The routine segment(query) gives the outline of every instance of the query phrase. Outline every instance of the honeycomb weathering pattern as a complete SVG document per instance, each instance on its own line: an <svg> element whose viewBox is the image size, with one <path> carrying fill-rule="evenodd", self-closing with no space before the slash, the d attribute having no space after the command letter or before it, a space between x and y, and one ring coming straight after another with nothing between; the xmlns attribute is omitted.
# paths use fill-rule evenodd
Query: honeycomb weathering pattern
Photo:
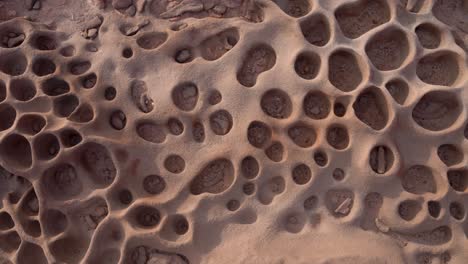
<svg viewBox="0 0 468 264"><path fill-rule="evenodd" d="M468 36L468 0L183 0L0 0L0 263L112 263L137 264L154 263L189 264L260 263L346 263L411 264L444 263L463 264L468 262L468 162L468 89L467 66Z"/></svg>

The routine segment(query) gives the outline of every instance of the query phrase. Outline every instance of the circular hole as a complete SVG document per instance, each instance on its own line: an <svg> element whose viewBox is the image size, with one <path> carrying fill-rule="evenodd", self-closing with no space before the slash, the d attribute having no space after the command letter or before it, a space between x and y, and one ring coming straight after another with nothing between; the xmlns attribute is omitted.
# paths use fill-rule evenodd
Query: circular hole
<svg viewBox="0 0 468 264"><path fill-rule="evenodd" d="M217 158L204 165L204 166L195 177L191 181L190 186L190 192L194 195L199 195L203 193L219 194L226 191L232 184L235 178L234 167L231 161L225 158Z"/></svg>
<svg viewBox="0 0 468 264"><path fill-rule="evenodd" d="M166 183L164 179L161 176L157 175L147 175L143 180L143 188L148 194L155 195L162 193L166 187Z"/></svg>
<svg viewBox="0 0 468 264"><path fill-rule="evenodd" d="M204 141L205 137L205 131L203 123L200 122L200 121L196 121L192 123L192 136L195 142L196 142L200 143Z"/></svg>
<svg viewBox="0 0 468 264"><path fill-rule="evenodd" d="M16 115L17 115L16 111L13 107L8 104L1 104L0 107L0 131L3 131L8 129L12 127L16 119Z"/></svg>
<svg viewBox="0 0 468 264"><path fill-rule="evenodd" d="M5 163L14 168L22 169L26 169L32 166L32 156L31 147L29 141L23 136L16 134L12 134L2 139L0 146L0 155L3 159Z"/></svg>
<svg viewBox="0 0 468 264"><path fill-rule="evenodd" d="M340 168L336 168L336 170L335 168L332 175L333 177L336 181L341 181L343 180L345 176L345 172Z"/></svg>
<svg viewBox="0 0 468 264"><path fill-rule="evenodd" d="M173 225L172 227L175 233L179 235L183 235L188 232L189 228L189 223L185 217L183 216L178 216L174 218L172 223Z"/></svg>
<svg viewBox="0 0 468 264"><path fill-rule="evenodd" d="M75 60L68 64L68 67L71 74L76 75L80 75L84 73L90 69L92 65L90 61L84 60Z"/></svg>
<svg viewBox="0 0 468 264"><path fill-rule="evenodd" d="M447 166L451 166L455 165L459 163L463 160L463 154L461 150L456 146L451 144L444 144L440 146L439 146L437 150L437 152L438 156L443 163Z"/></svg>
<svg viewBox="0 0 468 264"><path fill-rule="evenodd" d="M292 171L292 177L294 182L299 185L303 185L307 183L311 180L312 174L312 173L310 169L307 165L303 164L299 164L294 167Z"/></svg>
<svg viewBox="0 0 468 264"><path fill-rule="evenodd" d="M70 46L63 47L60 51L60 54L65 57L70 57L74 56L75 52L75 48L74 47L70 45Z"/></svg>
<svg viewBox="0 0 468 264"><path fill-rule="evenodd" d="M308 16L300 22L300 28L303 36L310 44L321 47L327 44L330 40L331 32L330 25L326 16L320 13L317 13L310 16ZM296 0L294 1L287 1L291 4L296 3L294 4L302 3L302 5L308 6L307 10L311 9L310 4L311 2L307 0ZM298 8L293 5L289 8L297 12ZM304 15L310 12L304 13Z"/></svg>
<svg viewBox="0 0 468 264"><path fill-rule="evenodd" d="M118 199L120 203L124 205L128 205L132 203L133 201L133 196L131 192L127 189L123 189L118 192Z"/></svg>
<svg viewBox="0 0 468 264"><path fill-rule="evenodd" d="M450 186L456 191L460 192L464 192L468 186L468 170L464 169L458 169L456 170L450 170L447 172L447 176Z"/></svg>
<svg viewBox="0 0 468 264"><path fill-rule="evenodd" d="M17 127L18 131L24 134L32 135L36 135L38 133L45 127L46 123L46 122L45 118L40 115L34 114L26 114L21 117L18 122ZM0 116L0 120L4 120L1 117L1 113Z"/></svg>
<svg viewBox="0 0 468 264"><path fill-rule="evenodd" d="M371 86L362 91L355 100L352 106L355 116L361 122L367 126L374 130L380 130L384 128L387 124L389 120L389 112L388 105L386 101L385 97L380 88L373 86Z"/></svg>
<svg viewBox="0 0 468 264"><path fill-rule="evenodd" d="M0 230L7 230L13 228L15 224L13 220L10 215L6 212L0 212Z"/></svg>
<svg viewBox="0 0 468 264"><path fill-rule="evenodd" d="M180 110L185 111L190 111L194 109L197 103L199 95L198 88L194 83L186 82L187 83L182 83L178 85L176 85L172 91L172 98L173 102Z"/></svg>
<svg viewBox="0 0 468 264"><path fill-rule="evenodd" d="M5 48L14 48L20 46L24 41L26 37L24 33L21 30L14 27L7 26L7 28L3 28L1 33L0 34L0 45Z"/></svg>
<svg viewBox="0 0 468 264"><path fill-rule="evenodd" d="M346 127L339 125L332 125L327 129L327 133L326 137L329 144L329 145L338 150L342 150L348 147L349 143L349 136Z"/></svg>
<svg viewBox="0 0 468 264"><path fill-rule="evenodd" d="M306 148L310 147L315 143L317 136L317 135L314 129L310 126L306 124L302 123L296 123L291 126L288 130L288 135L291 140L298 146L302 148Z"/></svg>
<svg viewBox="0 0 468 264"><path fill-rule="evenodd" d="M317 205L318 204L318 200L317 196L313 195L312 195L305 199L303 205L304 209L308 211L314 209Z"/></svg>
<svg viewBox="0 0 468 264"><path fill-rule="evenodd" d="M410 46L407 33L404 31L395 27L388 27L380 31L373 35L368 41L365 47L365 52L368 58L377 69L381 71L386 71L395 70L401 67L404 62L407 58L410 50Z"/></svg>
<svg viewBox="0 0 468 264"><path fill-rule="evenodd" d="M240 202L237 200L233 199L229 201L228 201L226 205L226 208L230 211L235 211L239 209L240 207Z"/></svg>
<svg viewBox="0 0 468 264"><path fill-rule="evenodd" d="M275 162L279 162L282 161L285 155L285 149L283 145L280 142L276 141L270 145L270 146L265 149L265 153L267 157L271 160Z"/></svg>
<svg viewBox="0 0 468 264"><path fill-rule="evenodd" d="M385 146L375 146L371 151L369 157L369 163L373 171L379 174L383 174L390 170L394 162L394 157L393 153L390 148L389 148Z"/></svg>
<svg viewBox="0 0 468 264"><path fill-rule="evenodd" d="M329 100L327 95L319 91L308 92L304 98L303 103L303 111L309 118L317 120L326 118L329 115L331 106L330 100Z"/></svg>
<svg viewBox="0 0 468 264"><path fill-rule="evenodd" d="M69 92L70 88L69 84L65 81L61 79L54 77L45 81L41 84L41 88L44 93L49 96L56 96L64 94Z"/></svg>
<svg viewBox="0 0 468 264"><path fill-rule="evenodd" d="M211 105L215 105L221 102L222 98L222 97L221 93L217 90L214 90L210 92L208 99L208 103Z"/></svg>
<svg viewBox="0 0 468 264"><path fill-rule="evenodd" d="M326 166L328 162L328 158L325 152L319 150L315 152L313 157L314 159L314 160L318 166L322 167Z"/></svg>
<svg viewBox="0 0 468 264"><path fill-rule="evenodd" d="M88 89L92 88L96 85L97 81L97 75L95 73L91 73L83 77L81 81L83 88Z"/></svg>
<svg viewBox="0 0 468 264"><path fill-rule="evenodd" d="M252 122L251 122L248 128L247 135L249 143L253 146L257 148L262 148L266 146L271 139L272 135L272 131L270 127L266 124L260 121L254 121Z"/></svg>
<svg viewBox="0 0 468 264"><path fill-rule="evenodd" d="M1 71L6 74L12 76L18 76L24 73L25 72L28 65L28 61L25 55L19 51L14 51L14 52L2 54L0 56L0 71Z"/></svg>
<svg viewBox="0 0 468 264"><path fill-rule="evenodd" d="M430 167L423 165L412 165L411 167L404 169L400 176L401 183L404 190L410 193L417 194L432 193L436 193L439 186L436 181L434 173L434 170Z"/></svg>
<svg viewBox="0 0 468 264"><path fill-rule="evenodd" d="M55 64L52 60L45 58L38 58L33 62L32 69L34 73L38 76L43 76L48 75L54 73L56 69L56 65Z"/></svg>
<svg viewBox="0 0 468 264"><path fill-rule="evenodd" d="M27 221L27 222L23 224L23 229L25 232L27 234L33 237L37 237L41 236L42 231L41 228L39 221L35 220L31 221Z"/></svg>
<svg viewBox="0 0 468 264"><path fill-rule="evenodd" d="M456 202L452 202L449 207L450 215L454 218L458 220L462 220L463 219L465 215L465 211L464 206L460 203Z"/></svg>
<svg viewBox="0 0 468 264"><path fill-rule="evenodd" d="M53 37L45 35L37 35L32 38L32 46L37 49L42 50L53 50L57 48L58 46L57 41Z"/></svg>
<svg viewBox="0 0 468 264"><path fill-rule="evenodd" d="M117 94L117 92L115 88L111 86L105 89L104 96L106 100L110 101L114 100Z"/></svg>
<svg viewBox="0 0 468 264"><path fill-rule="evenodd" d="M60 132L60 138L63 145L67 148L72 147L77 145L82 141L82 137L80 134L80 133L73 129L66 129Z"/></svg>
<svg viewBox="0 0 468 264"><path fill-rule="evenodd" d="M331 54L328 59L328 78L331 84L338 89L344 92L349 92L354 90L360 85L363 80L363 74L364 74L362 66L359 61L362 59L353 51L346 49L339 49Z"/></svg>
<svg viewBox="0 0 468 264"><path fill-rule="evenodd" d="M339 189L329 189L325 194L324 201L325 205L328 210L334 217L339 218L345 217L349 215L353 209L354 199L354 193L352 190L345 188L341 188Z"/></svg>
<svg viewBox="0 0 468 264"><path fill-rule="evenodd" d="M55 50L58 46L58 44L56 38L47 34L39 34L37 35L32 37L32 43L31 43L33 47L39 50Z"/></svg>
<svg viewBox="0 0 468 264"><path fill-rule="evenodd" d="M158 225L161 219L160 211L153 207L149 206L139 206L138 208L137 206L135 213L136 221L139 226L143 228L150 228L154 227Z"/></svg>
<svg viewBox="0 0 468 264"><path fill-rule="evenodd" d="M446 130L454 124L459 117L463 109L461 99L454 93L441 90L437 90L426 93L422 96L414 107L412 113L413 120L421 127L430 131L437 131Z"/></svg>
<svg viewBox="0 0 468 264"><path fill-rule="evenodd" d="M334 114L338 117L343 117L346 113L346 108L342 103L338 102L337 101L334 105Z"/></svg>
<svg viewBox="0 0 468 264"><path fill-rule="evenodd" d="M146 84L146 82L139 80L135 80L131 82L130 87L131 91L131 95L133 103L140 111L144 113L148 113L151 112L154 108L154 102L153 100L148 93L148 88Z"/></svg>
<svg viewBox="0 0 468 264"><path fill-rule="evenodd" d="M140 35L136 41L137 45L144 49L149 50L158 48L160 46L167 40L168 36L166 33L156 32L150 32Z"/></svg>
<svg viewBox="0 0 468 264"><path fill-rule="evenodd" d="M402 219L406 221L410 221L415 218L421 209L421 207L420 203L414 200L406 200L402 202L401 202L398 207L398 213Z"/></svg>
<svg viewBox="0 0 468 264"><path fill-rule="evenodd" d="M459 54L452 51L443 50L445 51L438 51L426 55L419 60L416 65L416 74L418 78L422 81L427 84L445 86L452 86L456 82L460 75L460 59L461 59Z"/></svg>
<svg viewBox="0 0 468 264"><path fill-rule="evenodd" d="M133 56L133 52L131 48L126 48L122 51L122 55L124 58L128 58L127 59L132 57Z"/></svg>
<svg viewBox="0 0 468 264"><path fill-rule="evenodd" d="M276 53L274 49L270 46L264 43L260 43L250 47L244 54L240 59L242 60L241 64L237 71L237 81L242 85L246 87L254 87L260 75L274 67L276 63Z"/></svg>
<svg viewBox="0 0 468 264"><path fill-rule="evenodd" d="M299 233L303 228L305 224L306 220L304 215L299 213L291 213L287 215L283 221L284 221L284 227L288 232L293 233Z"/></svg>
<svg viewBox="0 0 468 264"><path fill-rule="evenodd" d="M21 101L28 101L32 99L36 94L36 88L33 82L29 79L16 79L11 81L10 86L10 91L13 97L18 100Z"/></svg>
<svg viewBox="0 0 468 264"><path fill-rule="evenodd" d="M185 161L181 156L177 155L170 155L165 159L164 164L165 169L172 173L177 174L181 173L185 168Z"/></svg>
<svg viewBox="0 0 468 264"><path fill-rule="evenodd" d="M259 171L259 164L257 160L254 157L250 156L246 156L241 162L241 170L244 177L248 179L252 179L256 177L258 175Z"/></svg>
<svg viewBox="0 0 468 264"><path fill-rule="evenodd" d="M81 123L86 123L91 121L94 117L94 111L91 105L85 102L83 102L74 112L69 118L69 120L74 122Z"/></svg>
<svg viewBox="0 0 468 264"><path fill-rule="evenodd" d="M137 134L140 138L146 141L154 143L161 143L165 141L166 137L166 133L164 127L160 125L156 124L151 121L144 121L137 124L136 128Z"/></svg>
<svg viewBox="0 0 468 264"><path fill-rule="evenodd" d="M402 106L405 102L408 96L409 92L409 85L404 81L400 79L393 79L386 83L385 86L387 90L395 101L396 102Z"/></svg>
<svg viewBox="0 0 468 264"><path fill-rule="evenodd" d="M248 182L244 184L242 188L244 194L249 195L255 194L254 193L256 189L256 188L255 184L251 182Z"/></svg>
<svg viewBox="0 0 468 264"><path fill-rule="evenodd" d="M52 134L42 134L37 137L34 142L34 148L36 155L39 160L49 160L53 158L59 153L60 149L60 145L58 140L57 137Z"/></svg>
<svg viewBox="0 0 468 264"><path fill-rule="evenodd" d="M295 71L301 78L308 80L314 79L317 75L320 67L320 57L316 54L312 52L304 52L300 54L299 54L296 60L294 65Z"/></svg>
<svg viewBox="0 0 468 264"><path fill-rule="evenodd" d="M434 218L438 218L440 214L441 208L441 206L439 202L435 201L428 201L427 205L428 207L428 211L431 217L432 216Z"/></svg>
<svg viewBox="0 0 468 264"><path fill-rule="evenodd" d="M127 121L125 113L120 110L117 110L113 112L112 113L109 120L110 120L109 122L112 128L113 128L116 130L121 130L125 128Z"/></svg>
<svg viewBox="0 0 468 264"><path fill-rule="evenodd" d="M415 32L419 40L419 41L424 48L430 49L434 49L438 47L441 41L441 33L439 29L435 26L431 24L427 23L424 23L419 25L415 28Z"/></svg>
<svg viewBox="0 0 468 264"><path fill-rule="evenodd" d="M222 136L222 135L226 135L231 129L233 125L233 119L231 115L228 111L224 110L218 110L210 115L209 119L210 121L210 126L214 134Z"/></svg>
<svg viewBox="0 0 468 264"><path fill-rule="evenodd" d="M279 89L271 89L262 95L260 104L262 109L264 113L271 117L279 119L283 119L287 118L291 115L292 111L292 103L289 95L285 92Z"/></svg>
<svg viewBox="0 0 468 264"><path fill-rule="evenodd" d="M169 118L167 124L169 132L173 135L178 135L182 134L184 130L184 126L180 120L176 118Z"/></svg>
<svg viewBox="0 0 468 264"><path fill-rule="evenodd" d="M22 200L19 208L21 212L28 216L37 216L39 211L39 201L37 196L34 190L32 188L30 191L26 193L27 194L22 197Z"/></svg>
<svg viewBox="0 0 468 264"><path fill-rule="evenodd" d="M54 99L53 104L54 112L57 116L62 117L69 117L78 106L79 105L79 101L77 97L76 96L72 94L67 94L69 95L64 95L60 97Z"/></svg>

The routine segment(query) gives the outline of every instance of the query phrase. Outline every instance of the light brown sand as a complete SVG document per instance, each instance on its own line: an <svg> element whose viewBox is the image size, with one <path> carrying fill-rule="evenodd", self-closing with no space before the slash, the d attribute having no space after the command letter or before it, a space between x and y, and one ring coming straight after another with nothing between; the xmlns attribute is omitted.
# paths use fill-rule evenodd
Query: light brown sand
<svg viewBox="0 0 468 264"><path fill-rule="evenodd" d="M0 263L39 264L47 263L224 264L391 264L468 263L468 167L467 86L468 0L71 0L0 0Z"/></svg>

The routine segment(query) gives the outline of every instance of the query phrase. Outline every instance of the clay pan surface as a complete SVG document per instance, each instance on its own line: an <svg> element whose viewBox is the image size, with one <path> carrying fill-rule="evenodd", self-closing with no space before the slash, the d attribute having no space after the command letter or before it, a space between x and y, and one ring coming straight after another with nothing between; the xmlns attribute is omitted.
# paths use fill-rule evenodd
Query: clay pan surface
<svg viewBox="0 0 468 264"><path fill-rule="evenodd" d="M468 0L0 0L0 264L409 264L468 264Z"/></svg>

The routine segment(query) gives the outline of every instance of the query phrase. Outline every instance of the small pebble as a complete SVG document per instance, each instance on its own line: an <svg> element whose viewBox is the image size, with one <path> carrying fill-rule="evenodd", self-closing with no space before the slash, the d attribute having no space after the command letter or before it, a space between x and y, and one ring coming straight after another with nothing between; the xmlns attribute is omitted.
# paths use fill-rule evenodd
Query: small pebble
<svg viewBox="0 0 468 264"><path fill-rule="evenodd" d="M87 32L87 38L91 38L92 39L96 37L98 32L99 31L95 28L91 28L93 29L88 29Z"/></svg>
<svg viewBox="0 0 468 264"><path fill-rule="evenodd" d="M85 24L85 29L88 30L93 28L97 28L101 26L102 23L102 19L100 17L96 16L95 15L92 19L88 20Z"/></svg>
<svg viewBox="0 0 468 264"><path fill-rule="evenodd" d="M17 36L9 38L7 44L8 48L10 48L18 46L24 41L25 37L25 35L24 34L20 34Z"/></svg>
<svg viewBox="0 0 468 264"><path fill-rule="evenodd" d="M41 7L41 1L39 0L37 0L34 4L32 8L34 10L39 10Z"/></svg>
<svg viewBox="0 0 468 264"><path fill-rule="evenodd" d="M125 14L127 14L129 16L134 16L136 13L136 7L133 5L131 6L125 10Z"/></svg>
<svg viewBox="0 0 468 264"><path fill-rule="evenodd" d="M126 125L126 117L124 113L122 111L118 110L113 112L110 119L110 123L113 128L117 130L122 130Z"/></svg>
<svg viewBox="0 0 468 264"><path fill-rule="evenodd" d="M140 27L138 26L135 26L131 27L125 31L125 35L127 36L131 36L136 34L139 31Z"/></svg>
<svg viewBox="0 0 468 264"><path fill-rule="evenodd" d="M113 100L114 98L115 100L116 94L117 93L115 88L113 87L108 87L107 89L106 87L105 94L105 99L109 101Z"/></svg>
<svg viewBox="0 0 468 264"><path fill-rule="evenodd" d="M150 21L149 19L145 19L140 23L137 25L141 28L142 28L148 25L149 25Z"/></svg>
<svg viewBox="0 0 468 264"><path fill-rule="evenodd" d="M184 63L190 61L192 57L190 50L186 49L185 49L178 51L176 55L176 61L180 63Z"/></svg>
<svg viewBox="0 0 468 264"><path fill-rule="evenodd" d="M113 0L112 3L113 7L116 9L125 9L129 7L131 4L132 6L132 0Z"/></svg>
<svg viewBox="0 0 468 264"><path fill-rule="evenodd" d="M213 8L213 12L215 12L217 14L221 15L225 13L227 9L224 5L217 5Z"/></svg>

